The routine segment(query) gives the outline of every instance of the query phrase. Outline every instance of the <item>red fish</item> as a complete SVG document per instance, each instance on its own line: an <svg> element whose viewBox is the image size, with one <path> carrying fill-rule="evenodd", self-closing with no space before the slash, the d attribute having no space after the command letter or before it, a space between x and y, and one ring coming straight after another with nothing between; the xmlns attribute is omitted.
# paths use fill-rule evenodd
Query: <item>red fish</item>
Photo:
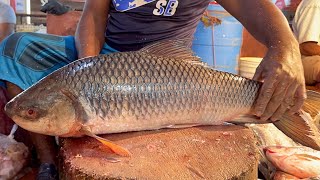
<svg viewBox="0 0 320 180"><path fill-rule="evenodd" d="M306 147L292 147L274 146L264 147L264 151L267 159L278 169L291 175L295 176L299 178L311 178L320 176L320 152Z"/></svg>

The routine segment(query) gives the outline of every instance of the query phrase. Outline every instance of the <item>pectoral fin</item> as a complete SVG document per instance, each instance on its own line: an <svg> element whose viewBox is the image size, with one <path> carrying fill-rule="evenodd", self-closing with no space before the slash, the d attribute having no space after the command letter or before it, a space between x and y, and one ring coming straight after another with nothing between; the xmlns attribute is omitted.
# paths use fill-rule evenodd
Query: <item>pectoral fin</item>
<svg viewBox="0 0 320 180"><path fill-rule="evenodd" d="M103 144L109 148L115 153L121 156L123 156L127 157L131 156L131 153L126 149L108 140L98 136L92 133L90 129L87 127L83 126L81 130L80 131L86 135L94 138L99 141Z"/></svg>

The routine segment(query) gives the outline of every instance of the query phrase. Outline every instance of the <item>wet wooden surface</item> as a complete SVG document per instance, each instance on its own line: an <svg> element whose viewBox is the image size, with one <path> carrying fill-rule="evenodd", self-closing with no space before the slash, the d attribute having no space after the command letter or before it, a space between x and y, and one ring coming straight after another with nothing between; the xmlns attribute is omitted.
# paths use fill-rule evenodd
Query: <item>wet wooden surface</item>
<svg viewBox="0 0 320 180"><path fill-rule="evenodd" d="M222 179L257 179L257 167L258 163L257 150L255 145L256 141L252 133L249 129L239 126L204 126L199 127L180 129L165 129L161 130L104 135L103 137L113 141L126 148L132 153L132 157L119 157L115 155L97 141L89 137L79 138L71 138L63 139L61 144L60 161L60 165L61 179L115 179L113 178L125 179L213 179L217 180Z"/></svg>

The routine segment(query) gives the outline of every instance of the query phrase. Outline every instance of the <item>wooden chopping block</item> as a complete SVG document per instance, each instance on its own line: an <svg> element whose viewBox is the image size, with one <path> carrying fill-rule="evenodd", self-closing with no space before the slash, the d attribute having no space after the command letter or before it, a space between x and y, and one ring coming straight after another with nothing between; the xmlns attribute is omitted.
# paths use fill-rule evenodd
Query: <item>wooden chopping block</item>
<svg viewBox="0 0 320 180"><path fill-rule="evenodd" d="M217 180L222 179L257 179L258 155L255 138L251 130L240 126L235 126L205 126L181 129L165 129L154 131L148 131L103 135L102 137L106 138L126 148L132 153L132 157L120 157L115 155L95 139L89 137L77 138L66 138L61 140L60 161L60 178L64 179L167 179L185 180L192 179L213 179Z"/></svg>

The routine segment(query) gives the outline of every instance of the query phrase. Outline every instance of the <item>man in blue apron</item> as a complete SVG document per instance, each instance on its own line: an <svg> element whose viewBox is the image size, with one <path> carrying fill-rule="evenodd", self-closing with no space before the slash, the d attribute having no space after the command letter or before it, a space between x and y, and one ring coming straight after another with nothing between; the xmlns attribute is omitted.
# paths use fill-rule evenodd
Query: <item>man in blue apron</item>
<svg viewBox="0 0 320 180"><path fill-rule="evenodd" d="M157 41L167 39L190 39L190 46L199 19L209 4L209 0L130 0L94 0L86 2L84 10L77 29L75 37L62 37L29 33L16 33L5 40L0 47L0 78L6 82L8 91L11 97L22 91L53 71L79 58L120 51L126 51L137 50L144 46ZM251 1L245 0L217 0L217 2L242 23L254 37L267 46L269 50L257 70L254 79L265 82L262 88L254 110L263 122L268 119L277 120L286 111L295 112L299 110L305 97L305 89L303 71L299 51L299 46L292 33L285 18L282 14L270 0ZM53 151L48 137L33 134L42 165L40 169L39 178L55 176Z"/></svg>

